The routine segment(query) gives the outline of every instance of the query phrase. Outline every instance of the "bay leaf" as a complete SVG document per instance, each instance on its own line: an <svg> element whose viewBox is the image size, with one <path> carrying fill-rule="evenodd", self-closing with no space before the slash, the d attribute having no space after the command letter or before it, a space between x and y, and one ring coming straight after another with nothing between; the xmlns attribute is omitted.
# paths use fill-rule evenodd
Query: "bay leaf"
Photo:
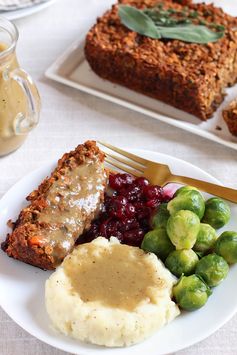
<svg viewBox="0 0 237 355"><path fill-rule="evenodd" d="M161 38L159 33L154 23L151 18L146 15L145 13L138 9L134 7L127 5L120 5L119 8L119 14L122 24L124 25L131 30L145 36L157 39L157 38Z"/></svg>
<svg viewBox="0 0 237 355"><path fill-rule="evenodd" d="M190 24L192 25L187 25L172 27L163 27L161 26L157 27L158 30L162 38L176 39L181 40L186 42L204 44L211 42L215 42L224 36L224 32L215 32L211 30L208 27L204 26L196 25Z"/></svg>

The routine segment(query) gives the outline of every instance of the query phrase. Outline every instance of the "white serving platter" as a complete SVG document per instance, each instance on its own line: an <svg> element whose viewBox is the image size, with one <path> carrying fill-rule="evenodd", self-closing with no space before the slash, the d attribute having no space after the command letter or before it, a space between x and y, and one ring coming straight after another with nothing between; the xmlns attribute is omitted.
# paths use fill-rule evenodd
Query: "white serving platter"
<svg viewBox="0 0 237 355"><path fill-rule="evenodd" d="M229 132L225 123L222 117L222 110L235 98L237 98L237 85L231 88L227 89L227 94L224 101L212 118L205 122L200 121L198 118L157 100L135 92L119 85L116 85L108 81L102 79L91 70L84 56L84 41L85 35L83 35L66 50L47 70L45 74L49 78L61 83L104 99L123 106L171 125L185 130L192 133L237 150L237 137L232 136ZM212 1L219 6L222 6L225 10L233 15L237 15L237 3L231 4L223 0Z"/></svg>

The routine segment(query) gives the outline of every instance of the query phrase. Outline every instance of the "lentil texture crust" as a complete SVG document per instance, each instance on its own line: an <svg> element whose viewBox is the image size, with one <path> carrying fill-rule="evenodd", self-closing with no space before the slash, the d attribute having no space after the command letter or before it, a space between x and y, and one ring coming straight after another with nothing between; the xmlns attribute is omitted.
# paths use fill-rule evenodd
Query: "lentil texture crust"
<svg viewBox="0 0 237 355"><path fill-rule="evenodd" d="M91 28L86 37L85 55L90 66L95 73L104 79L111 81L164 102L198 117L202 120L206 120L211 117L223 100L225 95L225 88L234 85L237 80L237 19L225 13L222 9L202 3L194 4L190 1L154 0L121 0L101 17L97 19L97 23ZM223 38L214 43L202 44L189 43L177 40L153 39L138 34L128 29L122 24L118 15L118 4L126 4L142 8L153 7L161 2L166 9L171 8L182 11L185 5L189 10L198 12L198 20L225 26L225 34Z"/></svg>
<svg viewBox="0 0 237 355"><path fill-rule="evenodd" d="M227 108L224 109L222 113L224 120L226 123L230 133L235 136L237 137L237 99L235 100L234 100L229 104Z"/></svg>
<svg viewBox="0 0 237 355"><path fill-rule="evenodd" d="M48 206L47 198L52 188L62 176L70 177L71 172L79 166L88 162L92 163L96 161L103 164L104 159L104 155L99 149L94 141L88 141L83 144L79 145L75 150L65 154L58 162L57 166L50 176L45 179L36 190L34 190L26 199L31 203L20 212L19 216L15 223L11 223L12 229L12 233L8 234L5 241L1 245L2 250L12 257L43 269L54 269L58 265L59 261L55 256L55 247L43 239L37 237L43 232L47 232L48 228L54 228L53 223L50 224L40 221L40 216L44 213ZM90 211L90 213L84 213L83 226L85 230L90 227L91 222L95 217L96 211ZM55 207L63 214L64 210L63 200L58 199L58 206ZM98 204L103 201L104 195L104 191L101 190L98 200ZM70 189L70 180L65 179L65 189ZM67 212L70 211L70 207L66 206ZM79 235L74 235L75 242ZM106 178L101 180L105 182ZM60 256L62 260L64 258Z"/></svg>

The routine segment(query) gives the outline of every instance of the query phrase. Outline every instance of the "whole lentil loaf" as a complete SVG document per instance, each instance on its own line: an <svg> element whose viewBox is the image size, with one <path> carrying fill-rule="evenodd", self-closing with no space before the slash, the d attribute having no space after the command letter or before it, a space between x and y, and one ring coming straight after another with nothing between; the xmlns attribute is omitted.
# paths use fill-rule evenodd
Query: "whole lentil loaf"
<svg viewBox="0 0 237 355"><path fill-rule="evenodd" d="M2 244L2 249L11 257L44 269L53 269L61 263L66 255L72 250L75 244L76 240L84 231L90 227L91 222L99 211L100 205L103 200L107 177L103 165L104 155L96 145L94 141L87 141L86 143L78 146L75 150L65 154L59 161L57 167L52 173L50 177L45 179L40 186L26 198L31 203L20 212L18 219L13 225L13 230Z"/></svg>
<svg viewBox="0 0 237 355"><path fill-rule="evenodd" d="M126 4L140 8L153 7L162 3L165 8L173 8L181 11L187 5L189 10L198 12L198 20L225 26L225 36L216 42L205 44L188 43L177 40L164 40L152 39L138 34L128 29L121 24L118 14L118 4L112 6L111 10L107 11L90 30L86 37L85 52L86 57L93 71L103 78L125 86L131 89L165 102L198 117L203 120L209 119L225 97L225 88L234 84L237 80L237 19L224 13L222 9L202 3L194 4L187 0L174 1L170 0L120 0L119 4Z"/></svg>

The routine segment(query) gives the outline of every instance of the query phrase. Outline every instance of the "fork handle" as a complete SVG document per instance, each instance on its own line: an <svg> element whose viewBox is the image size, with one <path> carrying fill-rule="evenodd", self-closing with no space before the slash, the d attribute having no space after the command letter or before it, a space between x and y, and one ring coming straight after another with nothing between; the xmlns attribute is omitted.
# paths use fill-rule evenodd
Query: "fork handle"
<svg viewBox="0 0 237 355"><path fill-rule="evenodd" d="M187 177L175 175L172 175L169 182L181 183L190 185L210 194L218 196L235 203L237 203L237 190L235 189L230 188L203 181Z"/></svg>

